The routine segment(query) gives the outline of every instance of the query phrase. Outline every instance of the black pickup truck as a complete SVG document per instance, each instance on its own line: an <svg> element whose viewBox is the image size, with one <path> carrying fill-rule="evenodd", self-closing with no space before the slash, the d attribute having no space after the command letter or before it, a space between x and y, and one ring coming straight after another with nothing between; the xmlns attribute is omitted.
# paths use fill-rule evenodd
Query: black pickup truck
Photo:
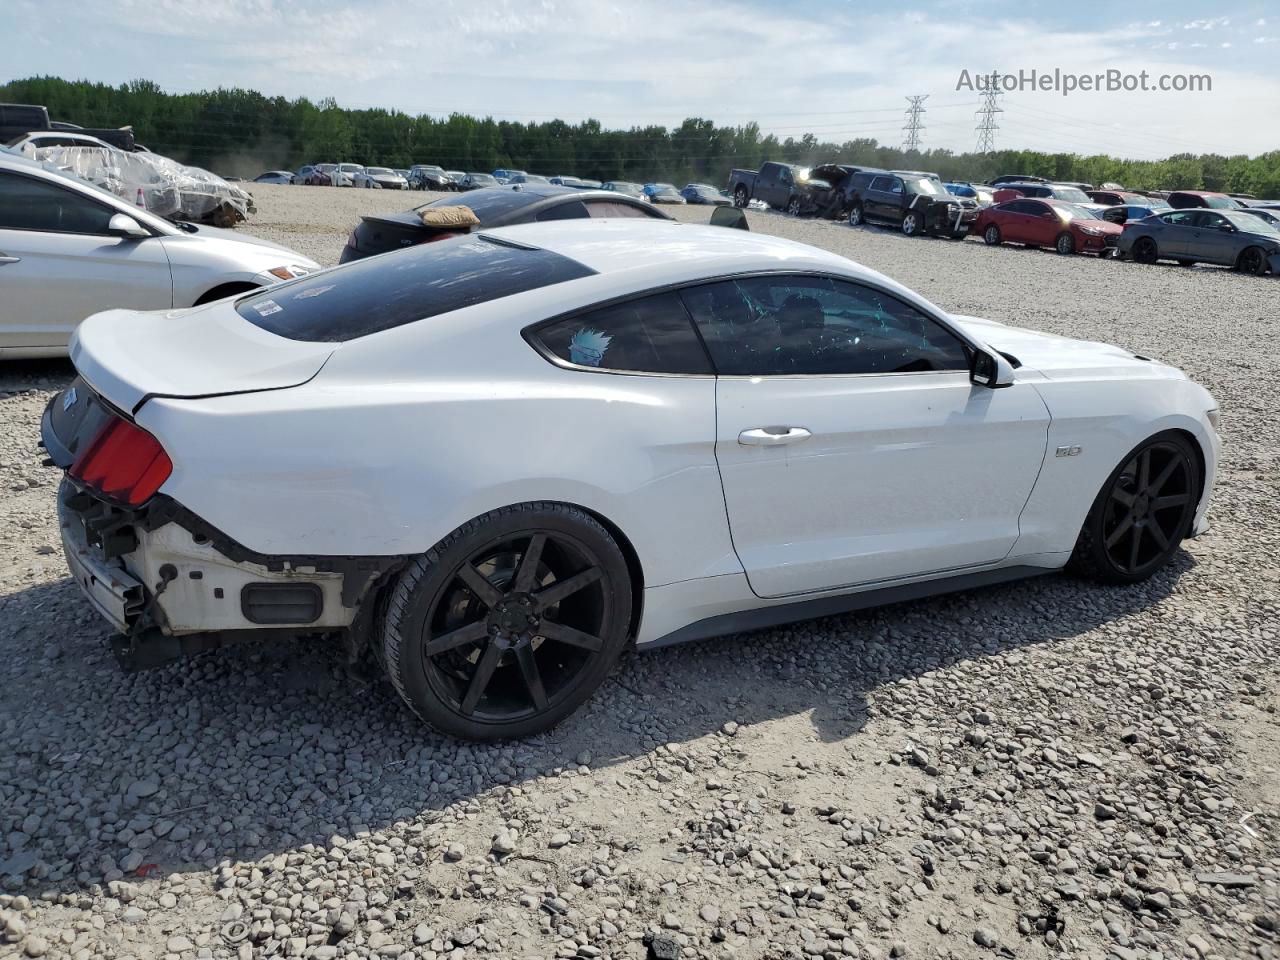
<svg viewBox="0 0 1280 960"><path fill-rule="evenodd" d="M775 209L780 209L795 215L805 212L811 204L811 191L816 188L830 188L828 183L811 180L809 169L798 165L771 161L763 163L759 171L737 169L731 170L727 189L736 207L746 207L751 200L759 200Z"/></svg>
<svg viewBox="0 0 1280 960"><path fill-rule="evenodd" d="M847 190L848 222L854 226L871 222L896 227L909 236L933 235L960 238L965 237L978 215L979 209L975 200L951 195L939 180L930 175L888 171L873 172L867 171L851 176Z"/></svg>

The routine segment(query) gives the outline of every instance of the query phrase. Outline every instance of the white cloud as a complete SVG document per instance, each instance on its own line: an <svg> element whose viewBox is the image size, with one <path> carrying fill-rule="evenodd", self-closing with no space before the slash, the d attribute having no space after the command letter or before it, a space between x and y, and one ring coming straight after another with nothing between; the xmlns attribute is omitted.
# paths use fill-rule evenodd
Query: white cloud
<svg viewBox="0 0 1280 960"><path fill-rule="evenodd" d="M1225 152L1268 149L1270 132L1244 120L1280 100L1280 87L1260 36L1233 55L1229 71L1194 61L1210 43L1202 31L1226 25L1228 17L1200 20L1189 35L1181 22L1091 23L1089 30L1013 21L1000 24L1001 43L992 45L990 22L932 8L904 31L900 20L868 18L857 8L774 7L765 12L756 0L706 0L696 6L665 0L438 0L427 9L409 0L366 0L357 7L340 0L311 0L303 7L284 0L203 0L198 18L185 0L97 0L92 18L76 16L74 0L17 0L16 35L39 39L57 22L58 42L42 47L36 39L6 52L6 75L58 74L116 83L144 76L175 92L234 85L285 97L334 98L345 107L389 107L412 113L463 112L514 119L597 119L609 126L672 124L692 115L732 124L758 120L763 128L784 137L810 131L822 139L873 137L888 144L900 142L906 94L926 94L926 145L965 150L973 147L977 93L955 90L958 73L1032 69L1101 74L1109 68L1159 73L1214 71L1213 94L1015 93L1008 100L1064 115L1079 125L1002 117L999 143L1152 156L1187 148L1182 137ZM1097 119L1102 114L1143 116L1145 125L1104 128ZM1135 56L1134 43L1158 43Z"/></svg>

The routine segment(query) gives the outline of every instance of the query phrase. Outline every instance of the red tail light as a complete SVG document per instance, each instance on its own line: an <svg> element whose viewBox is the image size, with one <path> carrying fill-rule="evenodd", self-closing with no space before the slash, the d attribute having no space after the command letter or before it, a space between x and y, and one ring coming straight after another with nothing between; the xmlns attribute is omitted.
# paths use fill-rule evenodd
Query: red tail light
<svg viewBox="0 0 1280 960"><path fill-rule="evenodd" d="M117 418L110 421L88 447L76 458L69 470L71 476L108 496L131 505L140 505L152 496L170 475L173 464L155 437L128 421Z"/></svg>

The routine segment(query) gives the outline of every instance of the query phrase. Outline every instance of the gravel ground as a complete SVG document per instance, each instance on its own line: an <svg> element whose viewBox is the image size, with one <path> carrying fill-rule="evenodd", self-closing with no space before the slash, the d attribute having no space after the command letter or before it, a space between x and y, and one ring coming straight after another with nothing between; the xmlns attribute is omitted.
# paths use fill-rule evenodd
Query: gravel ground
<svg viewBox="0 0 1280 960"><path fill-rule="evenodd" d="M951 310L1069 335L1106 339L1181 366L1214 391L1222 406L1225 449L1209 534L1188 545L1170 569L1140 587L1103 589L1059 576L630 657L587 707L551 733L526 742L482 747L453 742L414 722L384 681L347 670L336 650L297 643L219 652L128 679L118 673L103 643L107 630L67 578L54 524L54 480L34 446L42 404L70 375L66 363L0 364L0 957L662 957L759 958L914 957L1280 957L1280 747L1276 664L1280 627L1278 282L1209 268L1149 267L892 234L752 212L752 228L817 243L889 273ZM398 193L255 186L261 213L244 228L332 264L359 211L407 206ZM705 208L676 214L704 221Z"/></svg>

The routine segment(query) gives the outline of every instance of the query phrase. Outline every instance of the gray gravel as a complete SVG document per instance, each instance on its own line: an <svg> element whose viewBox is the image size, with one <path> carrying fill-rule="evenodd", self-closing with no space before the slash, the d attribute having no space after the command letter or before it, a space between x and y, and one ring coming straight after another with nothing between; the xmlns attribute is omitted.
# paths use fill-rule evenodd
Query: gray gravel
<svg viewBox="0 0 1280 960"><path fill-rule="evenodd" d="M946 308L1069 335L1106 339L1182 366L1213 390L1222 405L1226 449L1209 534L1188 546L1172 568L1141 587L1108 590L1057 577L630 657L589 706L552 733L523 743L478 747L449 741L412 720L385 683L349 671L336 651L296 644L224 651L129 679L118 674L103 643L107 631L66 577L53 520L54 478L34 446L41 407L70 374L66 363L0 363L0 957L708 957L721 958L952 957L1280 957L1280 817L1278 451L1280 281L1207 268L1149 267L942 241L752 212L752 227L822 245L891 274ZM410 198L377 192L255 187L261 213L246 228L333 263L359 210L404 208Z"/></svg>

